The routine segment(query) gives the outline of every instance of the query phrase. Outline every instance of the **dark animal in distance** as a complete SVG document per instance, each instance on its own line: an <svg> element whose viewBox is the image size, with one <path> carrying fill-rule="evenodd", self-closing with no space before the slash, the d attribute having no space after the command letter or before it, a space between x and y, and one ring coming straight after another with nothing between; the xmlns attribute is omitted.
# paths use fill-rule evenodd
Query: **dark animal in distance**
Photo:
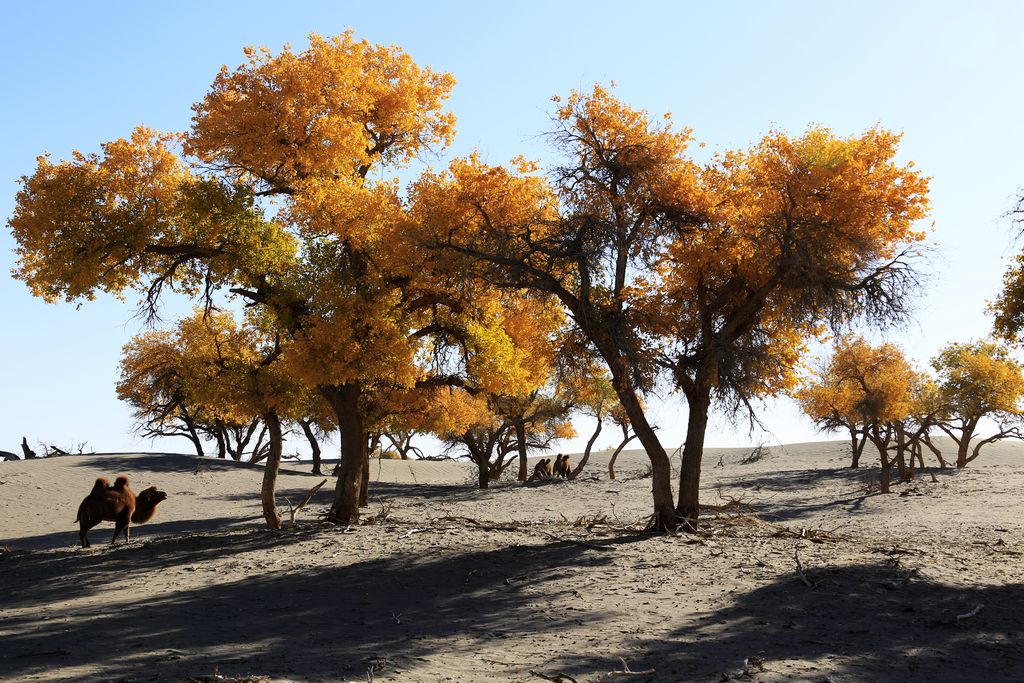
<svg viewBox="0 0 1024 683"><path fill-rule="evenodd" d="M94 484L93 489L80 505L76 520L80 527L80 538L83 549L91 546L87 536L88 530L103 521L114 521L115 527L111 543L115 543L118 536L123 532L126 544L130 541L129 526L131 522L140 523L150 520L155 513L156 507L168 495L152 486L137 496L131 491L127 477L119 476L112 487L105 478L98 478Z"/></svg>
<svg viewBox="0 0 1024 683"><path fill-rule="evenodd" d="M571 463L568 455L559 454L556 458L553 469L555 477L568 478L571 471Z"/></svg>
<svg viewBox="0 0 1024 683"><path fill-rule="evenodd" d="M538 462L530 479L532 480L545 479L549 479L553 477L553 471L550 458L545 458Z"/></svg>

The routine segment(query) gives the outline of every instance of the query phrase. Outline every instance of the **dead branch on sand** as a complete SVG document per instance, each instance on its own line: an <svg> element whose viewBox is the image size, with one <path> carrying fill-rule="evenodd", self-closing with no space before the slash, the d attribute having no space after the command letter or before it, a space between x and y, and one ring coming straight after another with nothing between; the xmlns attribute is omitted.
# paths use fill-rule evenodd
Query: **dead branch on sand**
<svg viewBox="0 0 1024 683"><path fill-rule="evenodd" d="M433 520L436 522L460 522L471 525L476 528L487 531L520 531L527 527L532 526L530 522L516 522L502 523L476 520L476 519L464 516L446 516Z"/></svg>
<svg viewBox="0 0 1024 683"><path fill-rule="evenodd" d="M306 505L307 505L320 488L328 481L325 479L318 484L310 489L306 495L297 506L293 507L287 499L284 500L288 504L289 512L289 520L281 526L294 527L296 524L296 514Z"/></svg>
<svg viewBox="0 0 1024 683"><path fill-rule="evenodd" d="M984 606L983 604L978 604L975 608L968 612L960 615L956 615L956 622L959 623L964 620L972 618L976 616L980 613Z"/></svg>
<svg viewBox="0 0 1024 683"><path fill-rule="evenodd" d="M380 524L389 520L393 510L393 504L391 503L380 502L380 511L374 515L363 518L361 525L367 525Z"/></svg>
<svg viewBox="0 0 1024 683"><path fill-rule="evenodd" d="M617 677L632 676L643 676L655 674L655 668L651 668L643 671L632 671L623 657L618 658L622 665L622 670L613 670L605 674L604 679L612 679Z"/></svg>
<svg viewBox="0 0 1024 683"><path fill-rule="evenodd" d="M756 657L748 657L744 659L742 668L730 674L723 672L720 679L722 681L728 681L734 679L752 679L756 673L765 671L764 660Z"/></svg>
<svg viewBox="0 0 1024 683"><path fill-rule="evenodd" d="M557 683L563 683L567 681L570 683L577 683L576 679L564 673L559 672L552 676L547 675L534 670L529 670L529 673L540 678Z"/></svg>
<svg viewBox="0 0 1024 683"><path fill-rule="evenodd" d="M268 683L270 680L264 677L250 676L234 677L221 675L219 672L219 667L215 666L213 675L207 676L197 676L186 679L188 683Z"/></svg>
<svg viewBox="0 0 1024 683"><path fill-rule="evenodd" d="M796 568L799 575L804 584L808 587L813 588L815 587L807 577L805 573L799 557L799 551L800 545L798 543L794 545L794 559L796 564Z"/></svg>
<svg viewBox="0 0 1024 683"><path fill-rule="evenodd" d="M742 497L738 498L724 495L719 488L717 492L719 500L724 502L716 505L708 504L700 504L701 510L706 510L718 513L734 511L741 512L749 514L753 513L753 503Z"/></svg>

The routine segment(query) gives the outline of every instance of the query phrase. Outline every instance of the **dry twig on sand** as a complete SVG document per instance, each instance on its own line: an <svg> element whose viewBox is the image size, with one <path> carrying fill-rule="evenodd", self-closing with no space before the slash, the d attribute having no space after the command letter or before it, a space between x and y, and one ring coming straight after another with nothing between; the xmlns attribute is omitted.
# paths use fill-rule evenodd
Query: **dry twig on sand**
<svg viewBox="0 0 1024 683"><path fill-rule="evenodd" d="M520 523L513 522L507 523L501 523L477 520L469 517L461 516L446 516L433 520L436 522L463 522L485 531L518 531L530 525L524 522Z"/></svg>
<svg viewBox="0 0 1024 683"><path fill-rule="evenodd" d="M592 549L602 551L614 551L614 548L600 545L581 540L561 537L555 535L541 530L536 530L536 532L558 542L565 542L583 546Z"/></svg>
<svg viewBox="0 0 1024 683"><path fill-rule="evenodd" d="M752 503L742 497L738 498L731 496L723 495L720 489L717 492L719 500L724 502L716 505L706 504L700 504L701 510L705 510L712 511L717 513L733 511L748 513L753 513Z"/></svg>
<svg viewBox="0 0 1024 683"><path fill-rule="evenodd" d="M980 613L984 606L983 604L978 604L975 608L968 612L960 615L956 615L956 622L959 623L967 619L972 618L976 616Z"/></svg>
<svg viewBox="0 0 1024 683"><path fill-rule="evenodd" d="M362 524L365 525L379 524L389 520L393 509L393 504L381 502L380 504L381 508L379 512L373 516L367 517L362 520Z"/></svg>
<svg viewBox="0 0 1024 683"><path fill-rule="evenodd" d="M295 527L296 522L296 514L306 505L307 505L316 493L327 481L325 478L322 482L311 488L297 506L293 507L290 502L286 499L289 510L289 520L281 526Z"/></svg>
<svg viewBox="0 0 1024 683"><path fill-rule="evenodd" d="M794 557L798 574L805 585L811 588L814 588L814 586L807 577L802 566L799 556L799 542L794 547Z"/></svg>
<svg viewBox="0 0 1024 683"><path fill-rule="evenodd" d="M567 681L570 683L577 683L576 679L564 673L559 672L552 676L544 674L540 672L530 669L529 673L537 677L556 683L564 683Z"/></svg>
<svg viewBox="0 0 1024 683"><path fill-rule="evenodd" d="M612 679L617 677L634 676L640 676L653 675L656 671L654 667L643 671L632 671L629 667L627 662L621 656L619 659L622 665L622 670L613 670L604 675L604 679Z"/></svg>
<svg viewBox="0 0 1024 683"><path fill-rule="evenodd" d="M209 676L202 676L190 677L186 679L188 683L267 683L269 679L262 677L250 676L234 677L221 675L219 672L219 667L214 667L214 673Z"/></svg>

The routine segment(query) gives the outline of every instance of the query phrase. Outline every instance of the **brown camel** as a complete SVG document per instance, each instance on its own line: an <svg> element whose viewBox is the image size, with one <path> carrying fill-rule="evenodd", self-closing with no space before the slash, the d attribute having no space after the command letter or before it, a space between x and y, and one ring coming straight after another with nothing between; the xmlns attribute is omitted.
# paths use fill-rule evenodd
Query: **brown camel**
<svg viewBox="0 0 1024 683"><path fill-rule="evenodd" d="M530 479L530 480L549 479L554 475L550 458L545 458L538 462Z"/></svg>
<svg viewBox="0 0 1024 683"><path fill-rule="evenodd" d="M126 544L130 541L129 526L131 522L142 523L152 518L159 503L166 499L167 494L150 487L137 496L131 491L127 477L119 476L112 487L105 478L98 478L94 484L93 489L80 505L76 519L80 526L80 540L84 549L91 546L87 534L88 530L103 521L114 521L115 527L111 543L115 543L118 536L123 532Z"/></svg>

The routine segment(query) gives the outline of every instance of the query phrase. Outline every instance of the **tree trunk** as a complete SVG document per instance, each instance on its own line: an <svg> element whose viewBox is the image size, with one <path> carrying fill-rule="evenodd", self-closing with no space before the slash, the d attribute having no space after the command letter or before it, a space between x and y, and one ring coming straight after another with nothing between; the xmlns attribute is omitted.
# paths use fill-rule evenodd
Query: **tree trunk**
<svg viewBox="0 0 1024 683"><path fill-rule="evenodd" d="M972 435L964 432L961 437L958 444L956 464L956 468L959 469L966 467L969 461L968 454L969 456L970 443Z"/></svg>
<svg viewBox="0 0 1024 683"><path fill-rule="evenodd" d="M939 462L942 469L946 469L949 466L942 456L941 450L933 444L929 435L925 434L923 438L924 443L935 456Z"/></svg>
<svg viewBox="0 0 1024 683"><path fill-rule="evenodd" d="M30 448L27 442L27 438L23 437L22 443L21 445L25 459L33 459L37 457L36 452Z"/></svg>
<svg viewBox="0 0 1024 683"><path fill-rule="evenodd" d="M702 458L710 405L710 385L701 382L696 385L693 391L687 393L688 411L689 409L686 437L683 449L679 486L679 499L676 511L678 516L685 521L689 530L696 530L699 523L699 492Z"/></svg>
<svg viewBox="0 0 1024 683"><path fill-rule="evenodd" d="M218 448L218 459L226 459L227 452L223 424L217 419L214 424L214 428L213 432Z"/></svg>
<svg viewBox="0 0 1024 683"><path fill-rule="evenodd" d="M368 497L369 475L370 470L369 461L369 446L363 450L363 463L361 481L361 486L359 494L359 507L368 507Z"/></svg>
<svg viewBox="0 0 1024 683"><path fill-rule="evenodd" d="M566 477L570 480L574 480L582 472L588 461L592 451L593 446L602 430L603 426L603 422L599 413L597 416L597 426L587 444L584 452L578 464Z"/></svg>
<svg viewBox="0 0 1024 683"><path fill-rule="evenodd" d="M668 455L648 421L638 398L632 389L625 385L621 379L616 379L613 372L613 383L620 401L639 440L643 446L651 462L652 468L652 490L654 506L652 529L674 531L678 524L674 506L671 485L671 468Z"/></svg>
<svg viewBox="0 0 1024 683"><path fill-rule="evenodd" d="M513 424L516 433L518 456L518 468L517 481L527 481L529 475L527 457L527 449L525 425L522 419L514 419Z"/></svg>
<svg viewBox="0 0 1024 683"><path fill-rule="evenodd" d="M252 450L249 462L253 463L257 463L263 460L266 456L266 452L267 446L264 442L268 429L267 425L264 422L261 426L257 439Z"/></svg>
<svg viewBox="0 0 1024 683"><path fill-rule="evenodd" d="M280 518L277 512L275 497L275 489L283 448L283 439L280 421L275 411L270 411L264 417L265 424L268 428L270 440L268 456L264 468L264 473L261 491L261 498L264 515L268 529L279 529L281 524Z"/></svg>
<svg viewBox="0 0 1024 683"><path fill-rule="evenodd" d="M883 458L882 461L880 473L880 492L886 494L891 493L892 462L887 458Z"/></svg>
<svg viewBox="0 0 1024 683"><path fill-rule="evenodd" d="M187 428L189 435L188 437L195 447L198 457L204 457L205 455L201 439L195 428L195 421L183 415L180 417Z"/></svg>
<svg viewBox="0 0 1024 683"><path fill-rule="evenodd" d="M916 457L917 467L923 470L925 466L923 458L923 450L922 445L920 439L916 441L912 459Z"/></svg>
<svg viewBox="0 0 1024 683"><path fill-rule="evenodd" d="M313 466L312 473L316 475L322 475L321 464L321 450L312 428L310 422L306 420L298 420L299 423L311 447Z"/></svg>
<svg viewBox="0 0 1024 683"><path fill-rule="evenodd" d="M872 437L872 441L879 452L881 469L880 480L880 493L890 493L892 463L888 456L888 452L890 440L887 436L883 438L879 429L874 429L875 433Z"/></svg>
<svg viewBox="0 0 1024 683"><path fill-rule="evenodd" d="M340 431L340 441L341 457L337 469L338 475L333 503L327 518L334 523L348 525L357 523L359 518L359 507L366 474L365 470L368 458L367 447L368 436L359 406L360 392L358 385L348 384L338 386L322 387L321 392L332 405Z"/></svg>
<svg viewBox="0 0 1024 683"><path fill-rule="evenodd" d="M867 438L866 434L862 434L860 439L858 441L858 431L850 428L851 443L852 453L851 468L859 468L859 463Z"/></svg>
<svg viewBox="0 0 1024 683"><path fill-rule="evenodd" d="M899 478L902 483L910 480L906 458L907 438L905 430L902 424L898 422L894 425L894 429L896 436L896 462Z"/></svg>

